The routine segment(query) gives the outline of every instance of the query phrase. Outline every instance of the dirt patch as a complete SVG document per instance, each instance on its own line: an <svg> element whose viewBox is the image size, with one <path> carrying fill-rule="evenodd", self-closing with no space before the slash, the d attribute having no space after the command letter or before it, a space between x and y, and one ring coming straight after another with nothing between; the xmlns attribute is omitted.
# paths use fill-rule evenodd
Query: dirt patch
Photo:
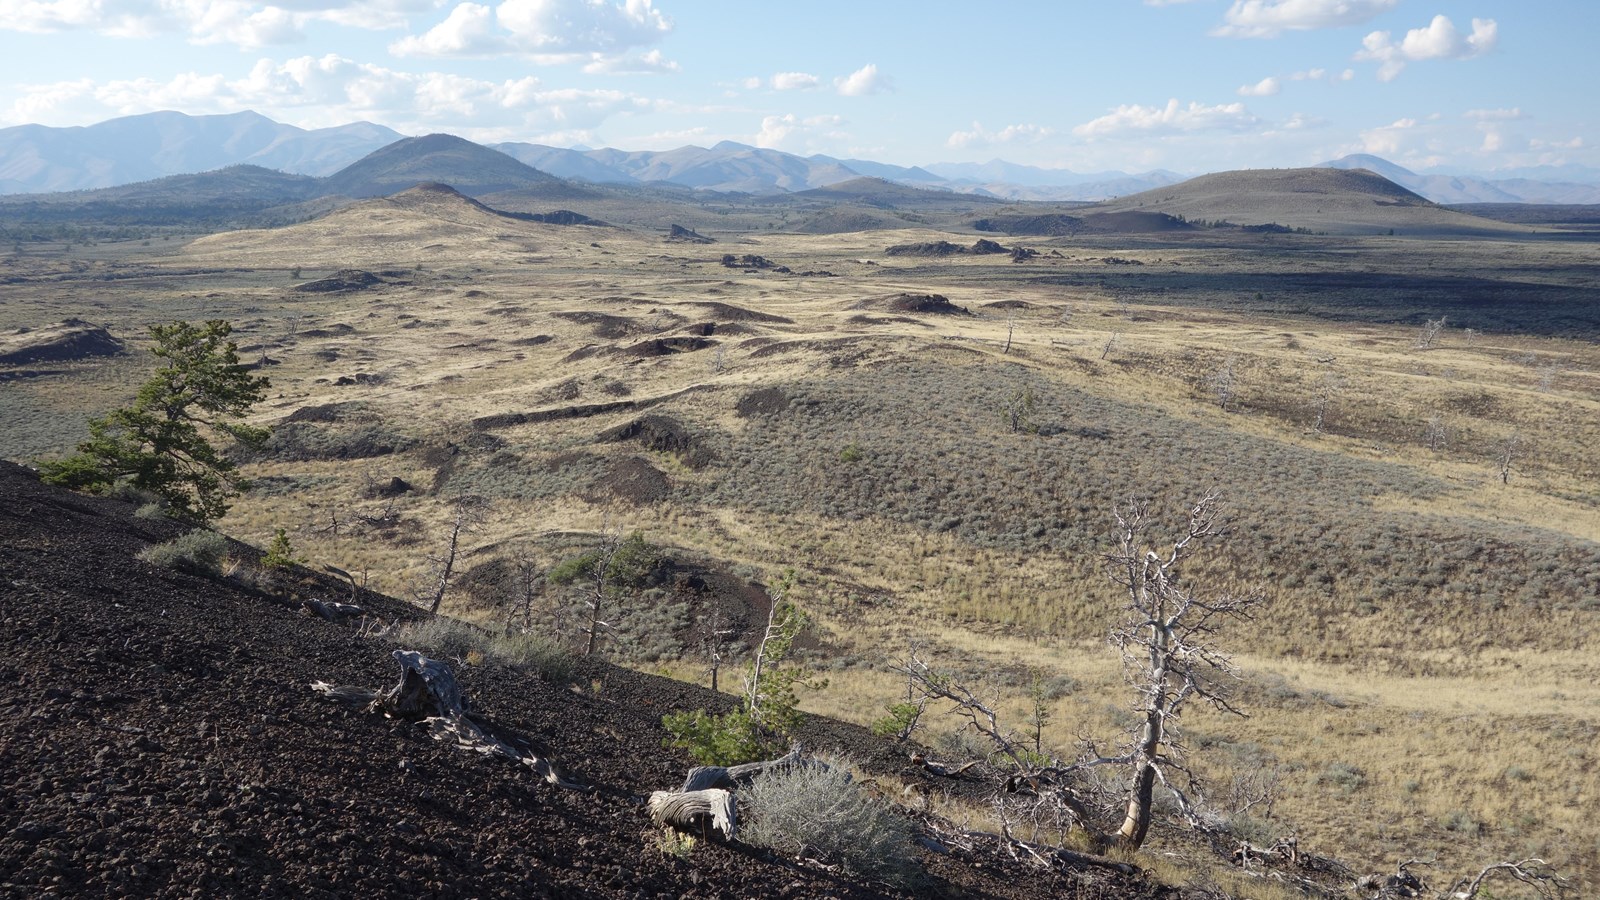
<svg viewBox="0 0 1600 900"><path fill-rule="evenodd" d="M902 324L909 324L924 328L933 327L919 320L901 316L872 316L864 314L859 314L849 317L846 321L851 324L872 326L877 325Z"/></svg>
<svg viewBox="0 0 1600 900"><path fill-rule="evenodd" d="M533 336L514 339L508 342L510 346L521 347L527 347L538 346L552 341L554 336L541 334Z"/></svg>
<svg viewBox="0 0 1600 900"><path fill-rule="evenodd" d="M319 328L298 332L298 337L311 338L328 338L348 335L357 331L354 327L345 323L338 323L324 328Z"/></svg>
<svg viewBox="0 0 1600 900"><path fill-rule="evenodd" d="M641 506L656 504L666 500L671 490L671 484L666 475L646 461L637 457L628 457L614 462L603 476L596 480L593 487L597 491L607 493L625 502Z"/></svg>
<svg viewBox="0 0 1600 900"><path fill-rule="evenodd" d="M996 301L984 304L984 308L989 309L1016 310L1034 309L1034 305L1026 301L1015 299L1004 300Z"/></svg>
<svg viewBox="0 0 1600 900"><path fill-rule="evenodd" d="M342 402L307 406L299 408L283 419L281 423L285 425L297 423L335 423L370 418L366 404L358 402Z"/></svg>
<svg viewBox="0 0 1600 900"><path fill-rule="evenodd" d="M740 256L730 253L723 256L720 263L725 267L738 269L746 271L767 270L782 274L790 274L792 270L788 267L777 264L759 255L747 254Z"/></svg>
<svg viewBox="0 0 1600 900"><path fill-rule="evenodd" d="M967 248L942 240L934 242L921 242L889 246L884 253L889 256L936 257L948 256L965 252Z"/></svg>
<svg viewBox="0 0 1600 900"><path fill-rule="evenodd" d="M786 392L775 386L752 391L739 400L736 406L736 413L741 417L746 418L781 414L789 408L791 401Z"/></svg>
<svg viewBox="0 0 1600 900"><path fill-rule="evenodd" d="M705 446L704 442L675 418L659 415L649 415L606 430L597 435L597 440L604 442L617 442L636 441L649 451L675 454L682 463L692 469L702 469L716 459L715 453Z"/></svg>
<svg viewBox="0 0 1600 900"><path fill-rule="evenodd" d="M84 359L121 355L126 352L125 345L103 327L75 318L70 318L61 322L35 329L20 329L8 335L0 336L0 364L11 365L42 362L65 362Z"/></svg>

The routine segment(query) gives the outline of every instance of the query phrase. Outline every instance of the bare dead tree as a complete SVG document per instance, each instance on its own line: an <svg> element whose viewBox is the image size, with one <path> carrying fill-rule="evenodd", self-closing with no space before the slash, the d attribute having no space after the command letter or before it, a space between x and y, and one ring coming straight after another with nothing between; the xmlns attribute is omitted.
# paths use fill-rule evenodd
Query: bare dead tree
<svg viewBox="0 0 1600 900"><path fill-rule="evenodd" d="M1442 316L1436 320L1426 320L1419 332L1414 345L1415 349L1422 350L1432 349L1436 346L1447 323L1447 317Z"/></svg>
<svg viewBox="0 0 1600 900"><path fill-rule="evenodd" d="M1514 467L1521 454L1522 448L1522 438L1519 432L1513 431L1502 444L1497 459L1498 474L1502 484L1508 484L1510 475L1515 471Z"/></svg>
<svg viewBox="0 0 1600 900"><path fill-rule="evenodd" d="M1322 373L1317 382L1313 393L1314 409L1313 431L1320 435L1328 423L1333 403L1343 385L1343 380L1335 373L1330 371Z"/></svg>
<svg viewBox="0 0 1600 900"><path fill-rule="evenodd" d="M1565 879L1540 858L1528 858L1518 861L1504 861L1486 866L1474 877L1461 879L1443 895L1450 900L1475 900L1486 881L1495 876L1502 875L1528 886L1541 898L1554 898L1560 896L1565 887Z"/></svg>
<svg viewBox="0 0 1600 900"><path fill-rule="evenodd" d="M1219 408L1226 411L1235 399L1237 382L1236 375L1235 357L1231 354L1225 358L1222 366L1210 375L1207 380L1207 384Z"/></svg>
<svg viewBox="0 0 1600 900"><path fill-rule="evenodd" d="M417 592L417 599L428 606L430 613L437 613L457 577L456 569L460 551L461 537L483 523L488 515L488 503L481 498L462 495L452 502L452 516L446 531L445 548L438 553L429 555L430 571L422 589Z"/></svg>
<svg viewBox="0 0 1600 900"><path fill-rule="evenodd" d="M505 628L509 633L520 614L523 633L529 631L533 626L535 605L544 594L545 572L530 548L523 546L516 551L511 560L511 570L509 574L509 592L511 601L508 611Z"/></svg>
<svg viewBox="0 0 1600 900"><path fill-rule="evenodd" d="M1113 332L1108 338L1105 343L1100 358L1102 360L1106 359L1110 352L1115 349L1121 336L1121 332Z"/></svg>
<svg viewBox="0 0 1600 900"><path fill-rule="evenodd" d="M1145 840L1152 818L1154 787L1158 781L1173 794L1184 817L1198 825L1194 805L1172 776L1182 774L1192 790L1196 781L1184 763L1179 727L1183 706L1196 697L1221 711L1242 715L1226 698L1225 680L1238 677L1236 667L1214 642L1221 625L1230 620L1247 620L1261 599L1258 593L1202 595L1184 583L1179 568L1201 545L1224 534L1217 492L1208 493L1190 509L1186 529L1158 552L1146 542L1154 523L1149 505L1133 500L1114 511L1119 527L1116 547L1105 556L1111 577L1126 593L1125 618L1110 634L1110 641L1123 652L1125 677L1138 693L1139 724L1131 748L1116 757L1100 756L1088 745L1087 757L1071 768L1121 764L1132 769L1124 819L1113 840L1122 846L1136 850Z"/></svg>
<svg viewBox="0 0 1600 900"><path fill-rule="evenodd" d="M922 698L946 701L951 704L949 712L964 720L967 727L987 740L994 748L994 753L1010 761L1020 776L1025 778L1036 774L1044 761L1026 752L1024 737L1001 725L996 698L982 698L954 674L936 669L913 648L908 654L905 661L895 666L895 670L907 678L909 683Z"/></svg>
<svg viewBox="0 0 1600 900"><path fill-rule="evenodd" d="M1439 450L1445 448L1449 442L1449 432L1442 415L1434 414L1427 419L1424 431L1424 441L1430 450Z"/></svg>
<svg viewBox="0 0 1600 900"><path fill-rule="evenodd" d="M613 563L622 545L621 532L607 527L602 529L598 546L586 559L583 572L584 580L581 595L582 606L587 612L587 620L579 632L585 636L584 656L594 655L600 634L614 629L614 623L606 620L615 589L612 583Z"/></svg>
<svg viewBox="0 0 1600 900"><path fill-rule="evenodd" d="M708 611L696 617L697 643L707 662L706 672L710 679L710 686L713 691L720 691L720 671L733 653L735 642L745 631L736 627L723 607L713 602Z"/></svg>
<svg viewBox="0 0 1600 900"><path fill-rule="evenodd" d="M1016 311L1012 310L1007 317L1007 335L1003 350L1003 355L1008 355L1012 345L1014 333L1016 325L1017 315Z"/></svg>

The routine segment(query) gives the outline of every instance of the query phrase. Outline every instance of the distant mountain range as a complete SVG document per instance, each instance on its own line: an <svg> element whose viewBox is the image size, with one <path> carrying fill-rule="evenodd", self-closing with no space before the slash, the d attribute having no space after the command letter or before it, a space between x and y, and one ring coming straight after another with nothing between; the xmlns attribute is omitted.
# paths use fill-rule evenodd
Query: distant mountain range
<svg viewBox="0 0 1600 900"><path fill-rule="evenodd" d="M38 194L99 189L241 166L255 166L291 177L335 178L326 183L283 185L300 199L330 194L361 198L401 189L420 180L448 181L469 195L540 187L556 193L557 181L626 186L648 185L765 195L810 191L865 177L920 188L1005 200L1050 201L1098 201L1157 189L1185 179L1171 171L1078 173L993 160L986 163L943 163L910 168L868 160L798 155L725 141L708 148L689 146L667 151L562 148L517 142L489 145L494 157L476 155L483 147L445 134L426 137L445 153L428 152L428 179L377 153L403 140L398 132L366 122L313 130L281 124L253 112L208 116L161 112L109 120L92 126L64 128L30 125L0 129L0 194ZM1376 156L1354 155L1320 164L1317 168L1370 170L1438 203L1523 202L1545 204L1600 204L1600 170L1573 167L1524 169L1501 178L1414 172ZM582 196L582 187L570 187L568 196ZM418 147L408 144L404 154L416 155ZM258 188L266 175L252 173ZM362 161L367 168L345 172Z"/></svg>
<svg viewBox="0 0 1600 900"><path fill-rule="evenodd" d="M1365 154L1356 154L1321 163L1316 168L1347 169L1368 169L1434 202L1446 204L1489 203L1585 204L1600 203L1600 184L1541 180L1525 177L1490 179L1465 175L1419 174L1376 156ZM1575 168L1554 171L1572 177L1587 176L1600 182L1600 171Z"/></svg>

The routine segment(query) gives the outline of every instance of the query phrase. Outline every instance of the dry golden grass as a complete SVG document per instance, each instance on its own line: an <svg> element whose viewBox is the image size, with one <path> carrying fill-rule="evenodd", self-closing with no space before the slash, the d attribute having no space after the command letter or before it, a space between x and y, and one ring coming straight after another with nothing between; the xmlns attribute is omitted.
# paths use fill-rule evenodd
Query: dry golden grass
<svg viewBox="0 0 1600 900"><path fill-rule="evenodd" d="M7 297L22 322L86 314L126 336L167 317L226 316L251 357L273 357L263 425L315 404L359 404L359 418L327 431L370 426L413 443L405 452L353 459L270 459L247 467L262 489L242 499L222 527L260 545L285 526L300 554L368 576L373 586L401 595L423 576L455 491L501 492L489 521L467 541L472 563L516 542L622 526L657 543L768 575L793 565L826 645L849 664L828 667L829 686L803 700L812 711L868 723L903 687L884 666L913 641L992 683L1018 726L1026 712L1019 671L1071 677L1077 689L1055 701L1045 743L1070 756L1080 732L1113 741L1130 697L1104 636L1117 608L1093 539L1110 521L1097 480L1124 480L1159 497L1207 477L1184 466L1215 457L1255 528L1286 533L1322 516L1336 526L1287 550L1197 562L1193 577L1256 581L1274 597L1263 618L1231 639L1248 679L1249 720L1194 714L1202 768L1221 781L1240 766L1272 765L1285 771L1276 827L1298 831L1302 847L1377 872L1402 856L1434 854L1450 873L1498 856L1545 854L1591 890L1600 872L1595 746L1600 722L1600 663L1592 658L1600 584L1586 567L1600 545L1600 348L1579 339L1447 329L1438 347L1418 351L1416 325L1367 322L1357 306L1319 318L1263 300L1232 309L1199 286L1139 297L1098 281L1108 255L1143 261L1142 271L1176 279L1344 270L1353 259L1379 270L1505 270L1526 281L1556 281L1588 252L1580 244L1329 242L1305 258L1217 246L1110 246L1062 239L1020 241L1061 253L1013 266L1005 257L885 258L886 244L962 237L928 231L812 236L761 234L707 246L672 244L640 231L545 227L464 210L389 204L366 204L290 230L209 237L162 258L127 250L114 264L150 267L118 284L126 300L84 308L90 283L28 282ZM63 449L75 438L70 421L111 406L137 382L139 366L114 362L0 386L0 407L32 425L0 447L10 457ZM1032 489L1081 482L1073 526L1036 541L922 520L912 507L970 477L995 485L978 503L1020 503L1017 522L1038 511ZM722 461L697 470L676 455L596 442L597 432L640 415L641 409L491 428L492 448L469 424L481 416L665 397L652 407L706 437ZM1059 403L1068 429L1111 427L1119 438L1061 470L1041 438L1004 434L995 404L1020 383ZM820 426L803 434L734 410L742 396L772 386L817 404ZM595 473L624 458L644 460L672 486L665 502L638 504L599 487ZM289 292L293 266L307 279L341 268L405 270L380 287L337 297ZM979 315L942 318L855 307L898 292L939 293ZM627 348L716 320L710 349L648 356ZM387 531L350 523L388 507L368 489L397 475L418 488L392 501L402 524ZM1505 555L1428 580L1430 555L1477 542ZM719 265L722 253L757 253L796 270L829 270L834 278L735 272ZM1401 559L1350 543L1380 525L1406 538ZM1501 485L1495 455L1514 429L1527 450ZM763 485L731 457L765 465L782 452L798 461ZM1197 876L1158 847L1141 860L1180 881ZM733 322L708 301L790 320ZM1232 364L1231 410L1218 409L1214 377ZM1311 429L1320 385L1333 383L1323 432ZM842 481L884 477L870 498L840 492ZM1320 477L1316 466L1347 466L1355 487ZM1247 879L1230 885L1244 896L1282 896ZM459 452L438 493L430 490L453 444ZM1329 581L1295 567L1320 556ZM868 455L855 469L840 460L850 446ZM666 668L693 679L701 667L689 660ZM1000 299L1028 304L1014 313L985 305ZM1232 540L1241 547L1261 537L1248 527ZM1434 417L1449 437L1429 446Z"/></svg>

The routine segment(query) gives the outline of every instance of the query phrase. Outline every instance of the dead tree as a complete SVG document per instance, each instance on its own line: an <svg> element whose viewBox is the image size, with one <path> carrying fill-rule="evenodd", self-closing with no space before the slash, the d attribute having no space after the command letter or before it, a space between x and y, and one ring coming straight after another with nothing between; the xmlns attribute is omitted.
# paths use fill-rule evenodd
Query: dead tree
<svg viewBox="0 0 1600 900"><path fill-rule="evenodd" d="M1342 386L1342 380L1332 372L1324 372L1318 380L1313 397L1314 409L1313 431L1318 434L1322 433L1328 422L1333 402Z"/></svg>
<svg viewBox="0 0 1600 900"><path fill-rule="evenodd" d="M967 685L950 673L936 670L913 649L904 661L895 667L922 697L946 701L951 704L950 712L966 721L966 727L985 738L996 754L1013 763L1019 776L1026 778L1036 773L1046 761L1027 752L1024 738L1001 725L995 701L981 698Z"/></svg>
<svg viewBox="0 0 1600 900"><path fill-rule="evenodd" d="M551 759L534 752L531 747L516 746L487 729L469 709L469 705L449 667L416 651L397 650L391 655L402 668L400 682L388 690L333 685L325 682L313 682L309 687L328 699L405 721L425 725L435 739L446 741L473 752L503 757L525 765L548 783L562 788L585 791L590 789L569 779Z"/></svg>
<svg viewBox="0 0 1600 900"><path fill-rule="evenodd" d="M453 514L448 528L444 551L428 556L431 566L430 576L425 588L417 592L418 600L426 604L431 613L437 613L455 579L462 535L471 531L481 524L487 517L487 503L480 498L464 496L456 499L453 504Z"/></svg>
<svg viewBox="0 0 1600 900"><path fill-rule="evenodd" d="M1522 446L1522 439L1520 433L1514 431L1506 438L1501 447L1497 462L1499 477L1503 484L1508 484L1510 476L1515 471L1514 466L1521 454Z"/></svg>
<svg viewBox="0 0 1600 900"><path fill-rule="evenodd" d="M1442 316L1437 320L1426 320L1419 332L1414 345L1417 350L1427 350L1435 347L1447 323L1447 317Z"/></svg>
<svg viewBox="0 0 1600 900"><path fill-rule="evenodd" d="M1236 397L1237 380L1235 369L1235 358L1230 354L1224 361L1222 366L1207 379L1207 384L1219 408L1226 412Z"/></svg>
<svg viewBox="0 0 1600 900"><path fill-rule="evenodd" d="M1180 773L1192 787L1194 778L1182 761L1184 749L1179 739L1179 721L1185 703L1197 697L1224 712L1244 715L1226 699L1223 679L1237 677L1237 669L1213 642L1221 625L1231 619L1247 619L1260 599L1259 593L1202 595L1185 584L1180 573L1181 564L1204 543L1223 534L1217 493L1206 494L1189 512L1188 524L1178 538L1158 551L1146 542L1153 524L1150 506L1135 500L1114 511L1119 526L1116 548L1105 556L1111 577L1126 593L1125 617L1109 637L1123 654L1125 677L1139 694L1139 724L1131 747L1115 757L1099 756L1090 744L1087 757L1069 769L1106 765L1131 767L1125 817L1112 840L1134 850L1144 842L1151 822L1155 784L1159 781L1176 799L1180 811L1193 823L1199 822L1192 803L1172 776Z"/></svg>
<svg viewBox="0 0 1600 900"><path fill-rule="evenodd" d="M1486 866L1474 877L1461 879L1444 895L1451 900L1474 900L1487 880L1499 874L1530 887L1540 898L1555 898L1565 889L1566 880L1543 860L1538 858L1527 858L1519 861L1504 861Z"/></svg>
<svg viewBox="0 0 1600 900"><path fill-rule="evenodd" d="M613 625L604 618L609 615L609 603L615 590L612 582L613 564L622 544L621 533L608 528L601 531L599 547L586 557L583 572L584 582L581 595L582 604L587 612L587 622L579 631L585 636L584 656L592 655L595 651L600 634L613 629Z"/></svg>
<svg viewBox="0 0 1600 900"><path fill-rule="evenodd" d="M735 640L745 632L732 626L725 611L720 605L713 605L710 611L698 617L697 624L700 630L700 647L706 658L711 690L720 691L720 671L732 652Z"/></svg>

